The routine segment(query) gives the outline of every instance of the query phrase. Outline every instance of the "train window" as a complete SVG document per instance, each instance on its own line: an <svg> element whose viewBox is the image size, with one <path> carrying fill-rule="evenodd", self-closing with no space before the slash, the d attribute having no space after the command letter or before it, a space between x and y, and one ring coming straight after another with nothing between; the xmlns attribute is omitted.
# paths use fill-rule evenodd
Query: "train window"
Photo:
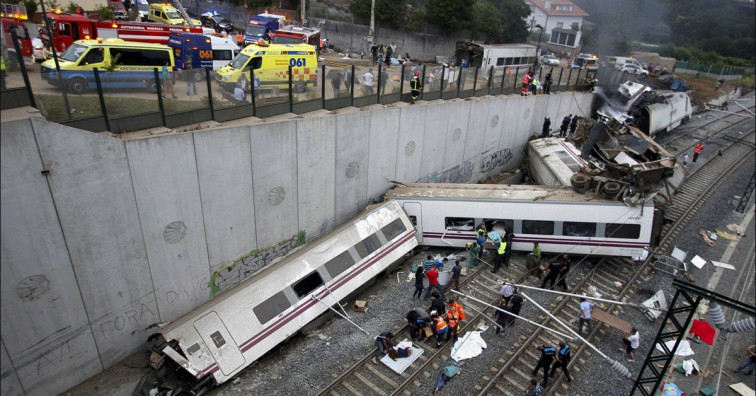
<svg viewBox="0 0 756 396"><path fill-rule="evenodd" d="M214 331L210 336L210 337L217 348L221 348L222 346L226 344L226 342L222 335L221 335L220 331Z"/></svg>
<svg viewBox="0 0 756 396"><path fill-rule="evenodd" d="M377 235L374 233L362 241L358 243L354 246L355 250L359 253L360 258L364 258L380 248L382 245Z"/></svg>
<svg viewBox="0 0 756 396"><path fill-rule="evenodd" d="M325 267L328 273L334 278L355 264L355 262L348 250L342 253L325 263Z"/></svg>
<svg viewBox="0 0 756 396"><path fill-rule="evenodd" d="M263 325L290 307L290 303L282 290L254 308L253 310L259 321Z"/></svg>
<svg viewBox="0 0 756 396"><path fill-rule="evenodd" d="M638 239L640 236L641 225L637 224L611 224L606 224L605 238L632 239Z"/></svg>
<svg viewBox="0 0 756 396"><path fill-rule="evenodd" d="M553 235L554 231L554 221L525 220L524 220L522 222L522 234L545 235Z"/></svg>
<svg viewBox="0 0 756 396"><path fill-rule="evenodd" d="M485 223L487 231L494 231L498 232L502 236L513 232L514 228L514 220L506 219L484 219L483 222Z"/></svg>
<svg viewBox="0 0 756 396"><path fill-rule="evenodd" d="M447 230L458 231L473 231L475 226L474 219L470 218L454 218L446 217L445 220L445 227Z"/></svg>
<svg viewBox="0 0 756 396"><path fill-rule="evenodd" d="M306 277L295 284L294 283L293 289L297 295L300 299L306 296L315 289L320 286L324 283L319 273L313 272Z"/></svg>
<svg viewBox="0 0 756 396"><path fill-rule="evenodd" d="M596 230L597 226L595 223L579 222L563 222L563 230L562 234L566 236L592 237L596 237Z"/></svg>
<svg viewBox="0 0 756 396"><path fill-rule="evenodd" d="M381 229L387 241L390 241L397 237L406 231L406 227L400 218L393 221Z"/></svg>
<svg viewBox="0 0 756 396"><path fill-rule="evenodd" d="M409 216L409 219L412 225L416 227L417 225L417 216Z"/></svg>
<svg viewBox="0 0 756 396"><path fill-rule="evenodd" d="M192 355L199 351L200 349L200 347L198 343L196 343L187 349L187 353L190 355Z"/></svg>
<svg viewBox="0 0 756 396"><path fill-rule="evenodd" d="M501 57L502 58L497 58L496 65L497 66L503 66L505 62L505 58Z"/></svg>

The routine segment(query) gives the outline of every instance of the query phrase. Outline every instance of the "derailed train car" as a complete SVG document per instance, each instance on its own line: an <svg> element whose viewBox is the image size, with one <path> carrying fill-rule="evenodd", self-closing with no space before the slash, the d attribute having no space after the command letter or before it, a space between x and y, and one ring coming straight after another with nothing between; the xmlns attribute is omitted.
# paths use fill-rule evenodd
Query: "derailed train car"
<svg viewBox="0 0 756 396"><path fill-rule="evenodd" d="M396 202L386 202L351 221L252 276L236 286L184 316L163 326L152 338L154 347L153 362L163 362L167 359L193 377L198 388L204 386L210 387L227 381L340 301L345 299L379 274L389 268L417 245L415 230L406 214Z"/></svg>

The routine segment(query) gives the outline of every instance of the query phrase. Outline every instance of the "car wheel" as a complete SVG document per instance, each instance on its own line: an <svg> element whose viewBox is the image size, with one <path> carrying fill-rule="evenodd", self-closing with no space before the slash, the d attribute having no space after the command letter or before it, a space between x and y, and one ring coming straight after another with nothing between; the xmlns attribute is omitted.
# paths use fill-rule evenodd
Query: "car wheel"
<svg viewBox="0 0 756 396"><path fill-rule="evenodd" d="M73 79L69 81L68 86L69 91L75 94L81 94L85 92L87 88L87 84L83 78L73 78Z"/></svg>
<svg viewBox="0 0 756 396"><path fill-rule="evenodd" d="M149 80L146 87L148 92L153 93L157 93L157 84L155 80L153 79L154 80Z"/></svg>

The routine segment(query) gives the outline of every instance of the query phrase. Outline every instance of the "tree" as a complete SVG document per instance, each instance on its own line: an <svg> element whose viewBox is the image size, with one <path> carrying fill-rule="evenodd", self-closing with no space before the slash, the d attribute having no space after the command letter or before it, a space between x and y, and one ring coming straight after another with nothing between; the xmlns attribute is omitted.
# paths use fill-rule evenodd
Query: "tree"
<svg viewBox="0 0 756 396"><path fill-rule="evenodd" d="M428 17L428 22L435 24L444 32L457 32L471 27L473 18L472 11L476 0L427 0L425 4Z"/></svg>
<svg viewBox="0 0 756 396"><path fill-rule="evenodd" d="M392 28L401 28L405 23L410 15L411 8L407 0L375 0L375 18L377 22L389 24ZM371 0L350 0L350 9L357 17L370 18Z"/></svg>
<svg viewBox="0 0 756 396"><path fill-rule="evenodd" d="M478 0L473 7L473 14L475 17L473 27L474 33L483 32L487 38L486 42L500 42L504 32L503 26L500 22L498 9L490 0Z"/></svg>
<svg viewBox="0 0 756 396"><path fill-rule="evenodd" d="M113 10L106 6L100 6L95 9L95 10L100 20L111 20L115 19L115 15L113 11Z"/></svg>

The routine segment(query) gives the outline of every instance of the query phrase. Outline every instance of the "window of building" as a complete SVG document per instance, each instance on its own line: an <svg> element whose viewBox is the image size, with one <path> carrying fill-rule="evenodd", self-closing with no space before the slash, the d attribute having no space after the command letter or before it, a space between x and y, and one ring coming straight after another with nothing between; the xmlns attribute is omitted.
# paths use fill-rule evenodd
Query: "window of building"
<svg viewBox="0 0 756 396"><path fill-rule="evenodd" d="M332 278L334 278L355 264L355 262L349 251L344 251L342 253L325 263L325 268Z"/></svg>
<svg viewBox="0 0 756 396"><path fill-rule="evenodd" d="M596 230L597 226L596 223L578 222L564 222L563 227L562 234L566 236L591 237L596 237Z"/></svg>
<svg viewBox="0 0 756 396"><path fill-rule="evenodd" d="M220 348L227 343L224 338L221 334L220 331L214 331L210 336L217 349L218 348Z"/></svg>
<svg viewBox="0 0 756 396"><path fill-rule="evenodd" d="M573 47L575 46L576 37L577 36L573 34L569 34L567 38L567 45Z"/></svg>
<svg viewBox="0 0 756 396"><path fill-rule="evenodd" d="M559 28L563 28L564 23L562 22L558 22L557 24L556 22L556 27Z"/></svg>
<svg viewBox="0 0 756 396"><path fill-rule="evenodd" d="M456 218L447 217L445 220L445 226L446 230L455 231L473 231L475 226L473 218Z"/></svg>
<svg viewBox="0 0 756 396"><path fill-rule="evenodd" d="M272 319L290 307L290 303L282 290L254 308L253 311L261 324L265 324Z"/></svg>
<svg viewBox="0 0 756 396"><path fill-rule="evenodd" d="M362 241L356 244L354 247L361 259L363 259L375 251L379 249L382 245L377 235L374 233Z"/></svg>
<svg viewBox="0 0 756 396"><path fill-rule="evenodd" d="M629 239L638 239L640 236L641 225L637 224L606 224L606 228L605 235L606 238Z"/></svg>
<svg viewBox="0 0 756 396"><path fill-rule="evenodd" d="M306 296L311 292L324 283L320 275L316 270L303 279L294 284L292 288L300 299Z"/></svg>
<svg viewBox="0 0 756 396"><path fill-rule="evenodd" d="M396 219L390 223L382 228L381 230L383 234L387 241L390 241L397 237L406 231L406 227L401 219Z"/></svg>
<svg viewBox="0 0 756 396"><path fill-rule="evenodd" d="M545 235L554 235L554 221L528 220L523 220L522 223L522 234Z"/></svg>

